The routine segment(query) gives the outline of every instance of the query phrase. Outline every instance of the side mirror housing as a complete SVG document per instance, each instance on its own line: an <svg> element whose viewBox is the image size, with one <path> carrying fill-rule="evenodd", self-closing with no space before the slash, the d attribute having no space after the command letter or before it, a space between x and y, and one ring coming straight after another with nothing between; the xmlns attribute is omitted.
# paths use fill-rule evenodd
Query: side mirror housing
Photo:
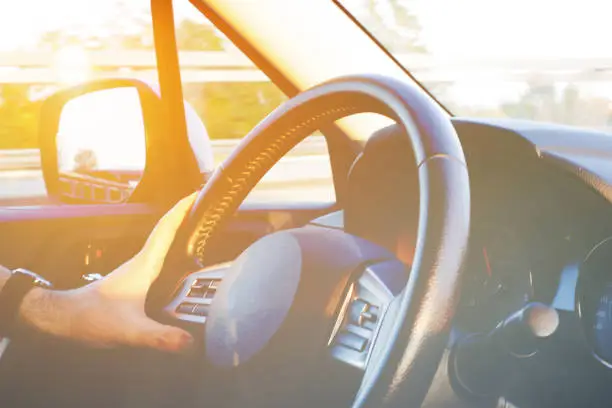
<svg viewBox="0 0 612 408"><path fill-rule="evenodd" d="M143 182L147 175L164 173L163 169L150 170L163 164L164 158L162 144L156 147L156 141L169 137L164 131L162 102L158 91L155 87L137 80L127 79L112 79L95 81L58 91L43 103L39 130L42 170L49 198L56 202L70 204L113 204L138 200ZM186 103L186 120L188 124L189 145L204 180L214 169L211 147L205 127L193 109Z"/></svg>

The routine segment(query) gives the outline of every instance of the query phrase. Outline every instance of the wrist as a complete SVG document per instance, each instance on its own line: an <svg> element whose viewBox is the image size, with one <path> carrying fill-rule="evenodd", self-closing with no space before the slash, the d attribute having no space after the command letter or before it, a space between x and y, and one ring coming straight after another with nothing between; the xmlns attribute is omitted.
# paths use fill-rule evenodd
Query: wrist
<svg viewBox="0 0 612 408"><path fill-rule="evenodd" d="M70 310L68 306L70 293L67 291L56 291L39 287L34 287L27 293L22 302L19 309L18 316L19 321L42 332L56 336L65 337L69 336L70 322L70 318L68 314Z"/></svg>
<svg viewBox="0 0 612 408"><path fill-rule="evenodd" d="M2 267L0 270L0 334L3 336L11 337L17 328L17 324L20 318L20 312L25 298L35 287L42 287L46 288L51 287L51 284L43 278L35 273L26 269L18 268L11 271Z"/></svg>

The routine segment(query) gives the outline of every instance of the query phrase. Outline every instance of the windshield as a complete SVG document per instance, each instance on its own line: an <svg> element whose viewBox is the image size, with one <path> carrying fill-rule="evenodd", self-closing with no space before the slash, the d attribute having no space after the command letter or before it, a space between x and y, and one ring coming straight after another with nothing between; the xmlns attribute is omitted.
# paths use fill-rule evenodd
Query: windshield
<svg viewBox="0 0 612 408"><path fill-rule="evenodd" d="M521 0L505 1L471 0L339 0L340 4L392 53L400 63L456 116L508 117L560 123L612 130L612 26L610 19L612 4L599 0L553 2L546 0Z"/></svg>

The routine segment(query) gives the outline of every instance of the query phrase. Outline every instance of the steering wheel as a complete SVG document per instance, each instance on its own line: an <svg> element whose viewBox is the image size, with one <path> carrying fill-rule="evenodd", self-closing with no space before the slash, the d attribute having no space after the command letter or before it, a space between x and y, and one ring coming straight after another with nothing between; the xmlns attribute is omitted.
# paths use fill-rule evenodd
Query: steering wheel
<svg viewBox="0 0 612 408"><path fill-rule="evenodd" d="M195 272L177 282L178 286L166 310L185 320L205 323L204 359L216 370L227 375L231 406L349 406L403 407L421 406L447 344L451 322L455 311L469 234L470 198L469 179L462 147L449 119L419 88L392 78L370 75L343 77L312 88L287 101L257 125L203 187L176 242L183 254L204 264L211 239L268 170L294 146L324 124L357 113L369 112L385 115L403 126L410 139L418 171L420 195L418 236L413 264L409 269L381 246L338 229L310 226L273 233L252 244L227 268Z"/></svg>

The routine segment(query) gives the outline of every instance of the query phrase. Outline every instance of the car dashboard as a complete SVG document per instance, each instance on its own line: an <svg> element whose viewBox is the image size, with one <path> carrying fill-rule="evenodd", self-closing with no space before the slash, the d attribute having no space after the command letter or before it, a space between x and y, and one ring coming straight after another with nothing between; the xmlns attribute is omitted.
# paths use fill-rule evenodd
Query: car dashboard
<svg viewBox="0 0 612 408"><path fill-rule="evenodd" d="M509 120L490 120L452 119L465 153L470 180L471 204L471 231L462 289L452 327L449 343L424 407L450 407L501 406L512 407L607 406L612 394L609 384L612 379L612 275L608 270L612 257L612 136L603 133L561 126ZM405 246L414 246L419 199L417 174L407 138L396 125L376 132L366 144L363 152L352 165L348 178L346 199L338 203L344 209L313 220L310 224L343 230L367 239L395 252L402 261L410 263ZM175 302L167 310L185 323L204 324L216 289L228 266L218 265L193 273ZM516 323L516 314L534 305L552 311L556 319L552 329L529 344L529 352L516 352L516 344L523 346L525 333L506 338L506 322ZM477 338L484 339L486 347L475 347L467 357L458 358L460 348ZM501 336L504 344L491 352L490 342ZM474 372L474 367L481 369L480 377L472 375L467 382L465 373Z"/></svg>
<svg viewBox="0 0 612 408"><path fill-rule="evenodd" d="M605 174L593 173L587 174L582 162L591 159L591 154L601 157L602 151L596 147L589 153L581 143L585 136L576 130L573 139L577 147L556 143L556 126L519 123L513 127L514 121L495 125L485 122L458 121L456 127L462 139L470 174L472 198L472 228L469 256L466 264L468 276L456 325L467 330L491 330L501 320L528 302L535 301L555 306L558 310L575 311L579 277L582 262L593 248L612 234L612 208L604 193L607 187L594 179L605 180ZM612 136L598 135L604 143L612 145ZM526 129L537 132L531 140ZM573 153L574 147L579 154Z"/></svg>
<svg viewBox="0 0 612 408"><path fill-rule="evenodd" d="M559 317L558 327L550 337L538 340L537 353L503 359L494 367L495 375L503 377L504 387L497 404L520 407L571 406L605 406L612 396L608 385L612 379L612 273L609 269L612 260L612 135L569 127L512 120L486 120L454 119L454 124L462 143L470 175L472 204L470 247L465 266L466 275L448 349L452 351L454 344L477 334L491 333L503 321L530 303L540 303L556 309ZM455 378L448 354L439 369L439 374L425 406L493 406L490 400L482 400L466 391ZM341 228L351 221L339 211L313 223Z"/></svg>

